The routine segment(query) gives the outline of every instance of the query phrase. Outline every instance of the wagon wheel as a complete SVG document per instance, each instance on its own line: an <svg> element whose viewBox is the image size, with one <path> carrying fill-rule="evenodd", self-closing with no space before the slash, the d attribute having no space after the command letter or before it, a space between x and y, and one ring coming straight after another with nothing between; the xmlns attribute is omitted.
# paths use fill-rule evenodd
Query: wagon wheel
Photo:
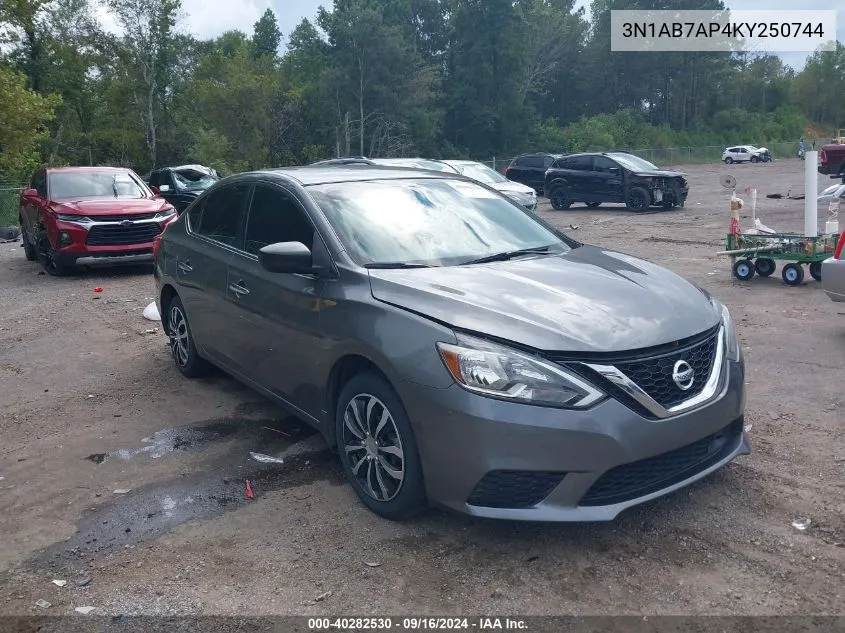
<svg viewBox="0 0 845 633"><path fill-rule="evenodd" d="M811 276L817 281L821 281L822 277L822 266L821 262L811 262L809 266L809 271Z"/></svg>
<svg viewBox="0 0 845 633"><path fill-rule="evenodd" d="M733 273L736 278L741 281L747 281L753 278L755 272L755 268L751 261L747 259L741 259L736 261L733 267Z"/></svg>
<svg viewBox="0 0 845 633"><path fill-rule="evenodd" d="M776 268L775 261L769 258L758 258L755 262L755 269L758 275L762 277L769 277L775 272Z"/></svg>
<svg viewBox="0 0 845 633"><path fill-rule="evenodd" d="M800 263L790 263L783 267L782 272L782 278L785 283L790 286L797 286L803 283L804 277L804 270Z"/></svg>

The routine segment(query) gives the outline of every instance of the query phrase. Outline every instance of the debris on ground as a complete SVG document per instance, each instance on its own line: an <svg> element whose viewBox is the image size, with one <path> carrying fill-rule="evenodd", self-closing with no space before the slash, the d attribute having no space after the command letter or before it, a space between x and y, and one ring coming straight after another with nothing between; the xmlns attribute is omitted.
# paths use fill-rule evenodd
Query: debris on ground
<svg viewBox="0 0 845 633"><path fill-rule="evenodd" d="M321 602L330 597L333 595L333 591L329 590L320 595L315 598L314 598L313 602L316 603Z"/></svg>
<svg viewBox="0 0 845 633"><path fill-rule="evenodd" d="M43 599L39 599L35 604L39 607L43 609L48 609L51 605L51 603Z"/></svg>
<svg viewBox="0 0 845 633"><path fill-rule="evenodd" d="M143 333L144 334L154 334L158 332L158 328L149 328L151 329L144 330Z"/></svg>
<svg viewBox="0 0 845 633"><path fill-rule="evenodd" d="M811 519L806 517L802 517L794 520L791 525L796 529L800 531L805 531L811 524Z"/></svg>
<svg viewBox="0 0 845 633"><path fill-rule="evenodd" d="M293 493L293 497L297 500L301 501L307 499L311 496L311 493L307 491L294 491Z"/></svg>
<svg viewBox="0 0 845 633"><path fill-rule="evenodd" d="M250 457L256 461L263 463L268 463L283 464L284 462L282 458L273 457L268 455L254 452L250 452Z"/></svg>
<svg viewBox="0 0 845 633"><path fill-rule="evenodd" d="M143 313L143 317L148 320L153 321L161 321L161 319L156 303L152 302L144 309Z"/></svg>
<svg viewBox="0 0 845 633"><path fill-rule="evenodd" d="M570 224L569 227L572 230L577 230L579 229L579 225L576 225Z"/></svg>
<svg viewBox="0 0 845 633"><path fill-rule="evenodd" d="M709 273L707 274L710 276L714 276L720 273L720 270L715 268Z"/></svg>
<svg viewBox="0 0 845 633"><path fill-rule="evenodd" d="M365 562L364 564L369 567L374 568L380 567L382 563L374 562Z"/></svg>
<svg viewBox="0 0 845 633"><path fill-rule="evenodd" d="M95 397L95 395L93 394L88 394L87 398L91 399Z"/></svg>
<svg viewBox="0 0 845 633"><path fill-rule="evenodd" d="M67 580L61 580L56 579L52 580L52 583L59 587L63 587L67 584Z"/></svg>
<svg viewBox="0 0 845 633"><path fill-rule="evenodd" d="M251 486L251 482L247 479L245 482L245 497L248 499L254 499L255 497L254 493Z"/></svg>
<svg viewBox="0 0 845 633"><path fill-rule="evenodd" d="M773 194L767 194L766 198L771 199L781 199L783 198L783 194L777 193Z"/></svg>
<svg viewBox="0 0 845 633"><path fill-rule="evenodd" d="M94 293L101 293L103 292L103 288L101 287L95 287L93 290Z"/></svg>
<svg viewBox="0 0 845 633"><path fill-rule="evenodd" d="M97 608L93 606L80 606L82 607L77 607L76 606L75 611L83 615L87 615L89 614Z"/></svg>
<svg viewBox="0 0 845 633"><path fill-rule="evenodd" d="M85 587L89 585L91 581L91 577L86 575L87 576L82 576L73 580L74 584L78 587Z"/></svg>
<svg viewBox="0 0 845 633"><path fill-rule="evenodd" d="M8 226L0 229L0 242L13 242L18 240L21 234L21 232L19 228L15 226Z"/></svg>
<svg viewBox="0 0 845 633"><path fill-rule="evenodd" d="M117 495L123 494L127 494L129 493L131 489L115 489L114 491L113 489L113 494L119 494Z"/></svg>
<svg viewBox="0 0 845 633"><path fill-rule="evenodd" d="M265 426L262 427L262 429L277 433L283 436L288 437L293 437L298 433L299 429L296 429L296 433L288 433L284 431L277 429Z"/></svg>

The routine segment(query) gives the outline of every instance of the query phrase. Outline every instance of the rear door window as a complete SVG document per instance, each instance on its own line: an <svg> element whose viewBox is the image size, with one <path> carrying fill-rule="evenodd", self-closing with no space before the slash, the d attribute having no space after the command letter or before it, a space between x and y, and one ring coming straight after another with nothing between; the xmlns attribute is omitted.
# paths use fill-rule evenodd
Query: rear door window
<svg viewBox="0 0 845 633"><path fill-rule="evenodd" d="M237 247L239 242L239 237L247 195L250 189L250 184L240 183L223 188L213 192L207 197L203 205L198 223L191 223L194 232L207 238L228 246Z"/></svg>
<svg viewBox="0 0 845 633"><path fill-rule="evenodd" d="M529 156L524 158L525 162L524 166L530 168L544 168L544 162L543 157L539 156Z"/></svg>

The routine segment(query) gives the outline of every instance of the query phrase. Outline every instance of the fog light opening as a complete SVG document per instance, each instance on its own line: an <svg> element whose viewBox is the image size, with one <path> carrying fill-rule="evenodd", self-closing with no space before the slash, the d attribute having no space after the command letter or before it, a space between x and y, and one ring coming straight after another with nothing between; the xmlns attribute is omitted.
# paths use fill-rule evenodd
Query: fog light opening
<svg viewBox="0 0 845 633"><path fill-rule="evenodd" d="M61 231L59 237L59 244L62 246L66 246L72 244L73 241L71 235L65 231Z"/></svg>

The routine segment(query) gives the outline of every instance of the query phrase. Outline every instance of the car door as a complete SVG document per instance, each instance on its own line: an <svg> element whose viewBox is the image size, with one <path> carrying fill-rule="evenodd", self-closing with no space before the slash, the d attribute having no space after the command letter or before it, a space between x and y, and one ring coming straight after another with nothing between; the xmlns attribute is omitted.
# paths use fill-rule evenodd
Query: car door
<svg viewBox="0 0 845 633"><path fill-rule="evenodd" d="M36 191L37 196L26 196L21 199L21 215L24 223L23 227L30 239L31 244L37 239L39 219L44 205L46 204L47 197L46 174L44 170L40 170L33 175L30 185L30 188Z"/></svg>
<svg viewBox="0 0 845 633"><path fill-rule="evenodd" d="M227 297L231 335L227 342L230 357L236 356L237 370L246 377L303 411L314 416L318 415L321 393L314 387L319 383L315 358L319 348L317 276L309 274L291 274L270 272L259 264L258 253L262 247L279 242L301 242L313 250L321 239L304 208L293 193L278 184L257 183L252 194L247 218L243 245L229 262Z"/></svg>
<svg viewBox="0 0 845 633"><path fill-rule="evenodd" d="M583 202L591 200L592 156L573 156L566 159L567 174L566 179L568 186L570 200L574 202Z"/></svg>
<svg viewBox="0 0 845 633"><path fill-rule="evenodd" d="M505 170L505 176L510 180L524 184L527 184L527 172L526 174L527 161L529 157L523 156L524 157L519 157L513 160L511 165Z"/></svg>
<svg viewBox="0 0 845 633"><path fill-rule="evenodd" d="M599 202L608 202L615 203L624 201L623 173L621 166L617 162L606 156L595 156L593 160L593 174L595 185L595 196L594 201Z"/></svg>
<svg viewBox="0 0 845 633"><path fill-rule="evenodd" d="M539 192L543 191L545 173L546 167L544 157L540 155L533 155L525 158L525 179L524 183Z"/></svg>
<svg viewBox="0 0 845 633"><path fill-rule="evenodd" d="M228 265L242 238L242 224L251 184L246 182L236 182L212 191L192 209L187 219L189 238L175 246L177 290L184 304L195 341L203 353L226 365L231 365L233 360L224 353L226 339L231 333L231 327L226 321L227 301Z"/></svg>
<svg viewBox="0 0 845 633"><path fill-rule="evenodd" d="M750 158L748 150L744 147L737 148L736 160L740 162L748 161Z"/></svg>

